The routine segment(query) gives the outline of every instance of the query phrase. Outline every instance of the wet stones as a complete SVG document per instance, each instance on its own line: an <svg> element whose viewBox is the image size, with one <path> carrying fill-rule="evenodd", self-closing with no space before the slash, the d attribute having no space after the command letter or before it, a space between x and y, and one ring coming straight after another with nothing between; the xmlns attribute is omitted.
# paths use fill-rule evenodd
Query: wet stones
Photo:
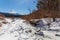
<svg viewBox="0 0 60 40"><path fill-rule="evenodd" d="M38 32L34 34L39 35L44 37L44 33L42 32Z"/></svg>
<svg viewBox="0 0 60 40"><path fill-rule="evenodd" d="M55 34L55 36L59 36L60 38L60 34Z"/></svg>
<svg viewBox="0 0 60 40"><path fill-rule="evenodd" d="M28 30L24 32L26 32L26 33L30 32L31 34L32 30Z"/></svg>

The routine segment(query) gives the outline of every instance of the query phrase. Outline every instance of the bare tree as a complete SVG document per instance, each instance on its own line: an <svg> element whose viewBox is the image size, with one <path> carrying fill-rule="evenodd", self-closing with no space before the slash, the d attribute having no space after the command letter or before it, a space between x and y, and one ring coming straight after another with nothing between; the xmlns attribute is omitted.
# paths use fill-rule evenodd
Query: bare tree
<svg viewBox="0 0 60 40"><path fill-rule="evenodd" d="M60 13L59 12L60 8L59 3L60 5L60 1L58 0L38 0L37 7L38 10L42 9L43 10L47 10L49 12L53 12L51 11L55 12L52 14L55 14L56 17L58 12L58 16ZM52 19L55 21L55 18Z"/></svg>
<svg viewBox="0 0 60 40"><path fill-rule="evenodd" d="M58 8L59 4L58 0L38 0L37 7L38 9L42 9L53 10L59 10L59 6Z"/></svg>

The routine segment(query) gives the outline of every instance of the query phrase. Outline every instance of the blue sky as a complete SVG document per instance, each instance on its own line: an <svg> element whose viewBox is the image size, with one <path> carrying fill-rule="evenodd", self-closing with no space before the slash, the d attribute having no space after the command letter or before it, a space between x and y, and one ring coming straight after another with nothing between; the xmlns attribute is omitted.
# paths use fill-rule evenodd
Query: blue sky
<svg viewBox="0 0 60 40"><path fill-rule="evenodd" d="M29 14L31 12L28 10L32 10L31 11L37 8L36 7L37 0L0 0L0 12L11 12L9 11L13 10L18 13L21 14Z"/></svg>

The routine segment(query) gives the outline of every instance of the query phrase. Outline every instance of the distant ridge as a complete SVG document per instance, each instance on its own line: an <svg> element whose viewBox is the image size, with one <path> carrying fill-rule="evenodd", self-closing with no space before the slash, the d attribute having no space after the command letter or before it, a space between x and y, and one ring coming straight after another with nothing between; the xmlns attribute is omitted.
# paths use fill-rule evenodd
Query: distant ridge
<svg viewBox="0 0 60 40"><path fill-rule="evenodd" d="M9 13L0 12L0 14L5 16L6 17L20 17L21 15Z"/></svg>

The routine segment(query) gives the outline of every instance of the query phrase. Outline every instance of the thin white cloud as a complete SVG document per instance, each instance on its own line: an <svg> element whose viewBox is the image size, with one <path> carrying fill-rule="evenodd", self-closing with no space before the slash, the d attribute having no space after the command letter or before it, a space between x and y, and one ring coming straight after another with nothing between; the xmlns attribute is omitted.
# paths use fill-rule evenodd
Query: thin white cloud
<svg viewBox="0 0 60 40"><path fill-rule="evenodd" d="M15 14L18 13L14 10L10 10L9 13Z"/></svg>

